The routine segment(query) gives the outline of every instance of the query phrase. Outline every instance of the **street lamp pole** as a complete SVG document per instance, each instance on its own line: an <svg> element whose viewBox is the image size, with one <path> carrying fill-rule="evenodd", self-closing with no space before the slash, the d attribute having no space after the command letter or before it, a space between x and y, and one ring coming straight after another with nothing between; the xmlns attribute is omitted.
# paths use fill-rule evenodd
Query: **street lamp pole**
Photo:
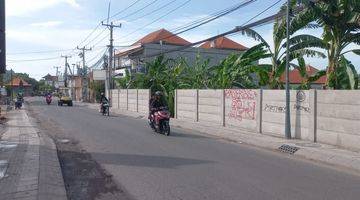
<svg viewBox="0 0 360 200"><path fill-rule="evenodd" d="M290 0L287 0L287 5L286 24L286 66L286 70L285 74L286 78L286 96L285 123L285 138L287 139L291 139L291 128L290 109L290 99L289 72L289 59L290 61L289 54L289 43L290 35L289 31L290 23Z"/></svg>

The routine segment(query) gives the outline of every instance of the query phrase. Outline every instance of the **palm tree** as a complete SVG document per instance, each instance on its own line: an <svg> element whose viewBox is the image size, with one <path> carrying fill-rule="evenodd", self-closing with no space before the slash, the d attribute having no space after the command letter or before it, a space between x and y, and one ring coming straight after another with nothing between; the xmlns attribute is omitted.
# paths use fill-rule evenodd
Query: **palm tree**
<svg viewBox="0 0 360 200"><path fill-rule="evenodd" d="M351 66L346 64L344 54L352 52L360 56L360 49L356 49L346 50L352 42L360 46L360 1L356 0L319 0L315 2L307 0L303 0L306 9L295 18L300 19L308 19L305 21L316 21L323 29L322 39L316 38L317 37L302 38L304 42L310 45L306 46L319 47L327 50L328 63L327 72L327 86L336 89L341 89L344 77L339 76L348 76L347 79L353 79L357 77L352 73L349 74L338 71L342 69L351 73ZM353 84L352 88L354 88Z"/></svg>
<svg viewBox="0 0 360 200"><path fill-rule="evenodd" d="M276 20L273 27L273 48L271 48L269 43L259 34L255 31L251 29L244 29L241 34L249 36L256 40L261 42L267 50L270 55L271 63L271 67L258 68L257 72L262 83L266 83L270 88L275 89L279 89L283 88L283 84L280 78L285 71L286 65L286 21L285 16L281 18ZM302 56L320 57L325 58L324 54L318 51L307 48L312 46L310 43L305 45L303 39L303 38L314 37L309 35L298 35L292 37L289 42L290 46L290 61ZM308 23L312 20L305 18L308 16L303 16L303 18L294 18L290 23L290 35L292 35L299 30L309 27ZM292 0L292 6L295 7L297 0ZM280 12L284 12L286 8L285 4L281 9Z"/></svg>

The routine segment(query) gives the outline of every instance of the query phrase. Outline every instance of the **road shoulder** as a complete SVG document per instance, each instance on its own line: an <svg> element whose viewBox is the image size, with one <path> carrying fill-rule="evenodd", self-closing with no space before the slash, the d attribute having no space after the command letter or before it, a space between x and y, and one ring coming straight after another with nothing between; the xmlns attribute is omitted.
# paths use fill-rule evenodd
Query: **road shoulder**
<svg viewBox="0 0 360 200"><path fill-rule="evenodd" d="M0 153L0 159L7 163L5 175L0 181L0 199L29 199L46 200L50 199L55 200L62 200L67 198L59 162L53 141L45 135L41 133L33 119L29 116L26 107L21 110L13 110L7 113L8 122L6 124L6 129L1 138L2 146Z"/></svg>

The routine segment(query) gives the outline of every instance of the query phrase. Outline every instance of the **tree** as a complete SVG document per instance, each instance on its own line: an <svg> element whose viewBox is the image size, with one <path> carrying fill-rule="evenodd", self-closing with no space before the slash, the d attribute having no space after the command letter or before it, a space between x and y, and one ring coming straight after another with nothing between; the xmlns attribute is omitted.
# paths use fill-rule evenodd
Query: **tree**
<svg viewBox="0 0 360 200"><path fill-rule="evenodd" d="M343 73L352 69L346 69L348 65L344 55L350 52L360 55L360 49L356 49L346 50L352 42L360 46L360 1L356 0L320 0L313 2L308 0L304 2L305 6L305 10L299 14L297 18L302 19L311 19L311 21L316 21L323 29L322 39L314 37L310 38L303 38L308 43L313 46L322 48L327 51L328 64L327 71L327 81L326 85L331 88L338 89L342 89L343 84L342 80L347 79L356 79L356 73ZM350 75L353 77L341 77ZM350 87L355 89L354 85ZM355 82L351 83L355 84Z"/></svg>
<svg viewBox="0 0 360 200"><path fill-rule="evenodd" d="M266 58L270 56L266 51L263 44L259 44L249 49L243 53L238 55L234 54L229 56L220 63L220 65L212 67L212 72L211 87L216 89L237 88L253 88L257 87L253 77L253 72L258 71L255 69L266 67L263 65L259 65L258 62L261 59Z"/></svg>
<svg viewBox="0 0 360 200"><path fill-rule="evenodd" d="M302 90L307 90L311 89L311 83L312 83L316 81L326 74L326 70L322 70L318 71L314 74L310 75L307 73L306 64L304 58L301 57L297 59L298 61L298 65L293 64L294 68L298 70L303 80L301 84L297 89Z"/></svg>
<svg viewBox="0 0 360 200"><path fill-rule="evenodd" d="M256 40L261 42L267 50L270 55L271 62L271 66L268 65L263 68L258 68L256 73L259 75L260 83L265 84L273 89L279 89L283 88L283 84L280 78L285 71L286 65L286 17L281 17L275 21L273 28L273 49L271 48L269 43L259 34L255 31L251 29L246 29L242 31L242 34L251 37ZM291 61L299 57L307 56L314 57L320 57L325 58L325 54L315 50L309 48L313 46L309 41L304 41L303 38L314 37L310 35L296 35L291 38L289 42L290 48L290 61ZM302 15L302 18L296 17L291 20L289 30L291 36L299 30L309 27L309 23L311 20L310 16ZM292 7L296 7L296 0L292 0L291 3ZM286 4L281 8L280 12L285 12L286 8Z"/></svg>

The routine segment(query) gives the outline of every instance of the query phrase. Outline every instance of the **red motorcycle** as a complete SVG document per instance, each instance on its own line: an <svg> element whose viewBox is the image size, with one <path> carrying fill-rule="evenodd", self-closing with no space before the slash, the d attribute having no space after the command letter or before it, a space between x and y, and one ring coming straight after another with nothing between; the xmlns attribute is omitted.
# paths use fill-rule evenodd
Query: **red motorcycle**
<svg viewBox="0 0 360 200"><path fill-rule="evenodd" d="M50 105L52 100L52 96L51 95L47 95L46 98L46 102L49 106Z"/></svg>
<svg viewBox="0 0 360 200"><path fill-rule="evenodd" d="M158 109L150 116L149 124L150 126L154 131L164 135L169 136L170 134L170 123L169 125L170 117L170 113L167 107L162 107Z"/></svg>

